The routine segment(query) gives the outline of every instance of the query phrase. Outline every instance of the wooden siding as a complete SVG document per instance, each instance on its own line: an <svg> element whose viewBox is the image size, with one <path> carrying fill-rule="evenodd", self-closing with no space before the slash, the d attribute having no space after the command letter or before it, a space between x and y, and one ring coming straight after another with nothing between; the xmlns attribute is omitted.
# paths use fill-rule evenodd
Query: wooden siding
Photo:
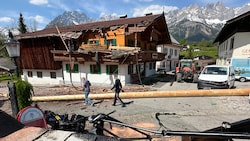
<svg viewBox="0 0 250 141"><path fill-rule="evenodd" d="M57 46L56 45L49 42L48 38L33 38L35 39L22 41L21 48L21 58L20 56L21 69L37 69L54 70L62 68L59 62L54 62L53 58L53 54L49 51L54 49L53 45Z"/></svg>

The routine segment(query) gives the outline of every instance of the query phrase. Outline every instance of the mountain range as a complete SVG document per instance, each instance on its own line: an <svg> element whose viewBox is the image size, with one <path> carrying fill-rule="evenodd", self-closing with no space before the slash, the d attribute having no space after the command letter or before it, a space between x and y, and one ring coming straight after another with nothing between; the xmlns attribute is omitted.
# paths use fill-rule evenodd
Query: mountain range
<svg viewBox="0 0 250 141"><path fill-rule="evenodd" d="M166 20L170 34L177 40L184 39L184 38L190 41L213 40L226 22L226 21L231 19L250 10L250 4L248 3L240 7L234 8L230 7L226 7L221 1L216 3L212 3L202 7L198 5L194 4L184 8L180 9L173 10L165 13ZM58 16L49 23L46 28L52 27L56 25L58 26L73 25L98 21L106 20L110 20L120 18L110 15L106 15L98 19L94 19L87 16L86 14L75 11L65 11L64 13Z"/></svg>

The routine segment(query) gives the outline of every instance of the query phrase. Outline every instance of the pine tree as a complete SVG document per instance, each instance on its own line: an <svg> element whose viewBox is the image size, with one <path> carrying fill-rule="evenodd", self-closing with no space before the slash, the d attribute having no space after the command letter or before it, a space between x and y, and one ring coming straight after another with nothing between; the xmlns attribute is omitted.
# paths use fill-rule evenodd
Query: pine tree
<svg viewBox="0 0 250 141"><path fill-rule="evenodd" d="M18 29L20 33L26 33L27 32L26 25L24 23L24 19L22 15L22 13L20 13L19 21L19 25Z"/></svg>

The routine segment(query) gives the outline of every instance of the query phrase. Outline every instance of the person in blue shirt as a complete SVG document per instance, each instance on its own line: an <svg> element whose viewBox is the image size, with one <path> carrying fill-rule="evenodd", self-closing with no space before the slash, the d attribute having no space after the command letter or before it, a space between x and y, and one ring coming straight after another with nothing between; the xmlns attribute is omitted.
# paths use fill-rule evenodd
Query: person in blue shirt
<svg viewBox="0 0 250 141"><path fill-rule="evenodd" d="M91 104L94 102L92 100L88 98L90 92L90 88L91 84L89 80L87 80L84 76L82 79L83 86L83 90L85 95L85 104Z"/></svg>

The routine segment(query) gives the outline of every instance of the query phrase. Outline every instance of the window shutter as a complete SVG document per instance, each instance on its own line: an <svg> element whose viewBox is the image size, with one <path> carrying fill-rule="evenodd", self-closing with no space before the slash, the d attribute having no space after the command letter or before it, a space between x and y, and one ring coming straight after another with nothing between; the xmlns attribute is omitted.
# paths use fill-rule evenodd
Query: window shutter
<svg viewBox="0 0 250 141"><path fill-rule="evenodd" d="M112 39L112 45L115 46L116 46L116 39Z"/></svg>
<svg viewBox="0 0 250 141"><path fill-rule="evenodd" d="M80 72L78 70L78 64L74 64L74 72L76 73Z"/></svg>
<svg viewBox="0 0 250 141"><path fill-rule="evenodd" d="M66 64L66 72L69 72L69 64Z"/></svg>
<svg viewBox="0 0 250 141"><path fill-rule="evenodd" d="M90 65L90 73L93 73L93 67L94 66Z"/></svg>
<svg viewBox="0 0 250 141"><path fill-rule="evenodd" d="M99 45L99 40L96 40L96 45Z"/></svg>
<svg viewBox="0 0 250 141"><path fill-rule="evenodd" d="M109 74L109 65L106 65L106 74Z"/></svg>
<svg viewBox="0 0 250 141"><path fill-rule="evenodd" d="M98 64L98 74L101 74L101 66L102 65Z"/></svg>

